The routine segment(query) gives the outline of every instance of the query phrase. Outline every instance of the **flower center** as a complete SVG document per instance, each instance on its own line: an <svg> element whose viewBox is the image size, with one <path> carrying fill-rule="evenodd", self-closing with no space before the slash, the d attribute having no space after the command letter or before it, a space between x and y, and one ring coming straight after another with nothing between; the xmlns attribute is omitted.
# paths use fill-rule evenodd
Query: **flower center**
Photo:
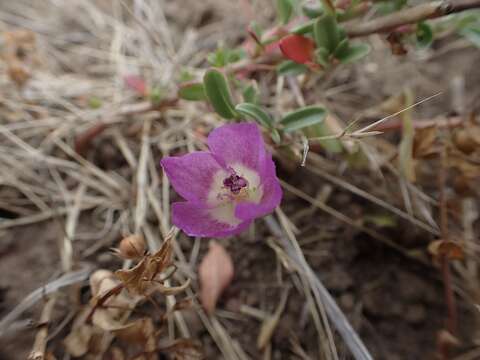
<svg viewBox="0 0 480 360"><path fill-rule="evenodd" d="M228 188L234 195L238 195L242 189L248 186L248 181L244 178L236 174L234 170L232 170L232 172L229 177L225 178L223 182L224 187Z"/></svg>

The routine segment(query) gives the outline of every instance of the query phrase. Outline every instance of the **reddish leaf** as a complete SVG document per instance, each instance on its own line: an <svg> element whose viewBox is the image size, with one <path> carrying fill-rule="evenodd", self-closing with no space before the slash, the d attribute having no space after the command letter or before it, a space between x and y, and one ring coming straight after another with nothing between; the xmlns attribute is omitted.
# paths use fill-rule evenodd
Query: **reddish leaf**
<svg viewBox="0 0 480 360"><path fill-rule="evenodd" d="M209 246L209 250L199 266L199 276L201 288L200 293L200 299L203 306L208 313L212 313L215 309L217 301L226 287L229 285L233 278L234 272L233 262L230 256L223 247L216 242L212 241Z"/></svg>
<svg viewBox="0 0 480 360"><path fill-rule="evenodd" d="M124 81L127 87L134 91L140 95L142 96L146 96L148 92L146 83L144 79L139 76L135 75L127 75L125 76L124 77Z"/></svg>
<svg viewBox="0 0 480 360"><path fill-rule="evenodd" d="M313 62L313 55L315 47L315 43L312 39L302 36L293 34L285 37L280 41L279 46L284 56L293 61L301 64L305 64Z"/></svg>

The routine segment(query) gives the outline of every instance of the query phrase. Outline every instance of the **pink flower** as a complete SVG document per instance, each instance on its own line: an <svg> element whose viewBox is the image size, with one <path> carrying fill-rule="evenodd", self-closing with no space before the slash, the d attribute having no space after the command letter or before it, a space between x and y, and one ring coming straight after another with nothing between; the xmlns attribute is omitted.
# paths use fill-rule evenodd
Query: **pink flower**
<svg viewBox="0 0 480 360"><path fill-rule="evenodd" d="M191 236L214 237L223 237L240 233L250 225L255 218L268 214L281 202L282 192L277 176L271 154L266 151L264 142L258 126L253 123L240 123L222 126L212 131L208 137L209 152L200 151L177 157L167 157L161 160L161 164L176 192L187 201L174 203L172 207L172 220L174 224Z"/></svg>

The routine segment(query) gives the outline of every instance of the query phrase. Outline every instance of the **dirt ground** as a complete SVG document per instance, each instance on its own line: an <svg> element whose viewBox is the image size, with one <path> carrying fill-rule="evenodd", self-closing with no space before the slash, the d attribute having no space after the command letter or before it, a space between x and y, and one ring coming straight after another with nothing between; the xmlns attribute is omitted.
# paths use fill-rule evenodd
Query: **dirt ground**
<svg viewBox="0 0 480 360"><path fill-rule="evenodd" d="M429 243L437 237L353 191L310 170L277 159L279 177L302 192L322 201L362 226L372 229L399 246L394 248L284 189L282 209L292 224L301 249L313 270L335 299L375 359L436 359L439 332L446 327L447 311L441 271L427 251ZM108 1L88 1L89 6L75 5L81 15L77 20L73 9L54 0L30 7L23 2L0 3L0 31L23 27L36 33L43 63L31 83L49 81L52 87L32 87L32 94L22 93L8 80L5 64L1 65L2 87L0 105L0 125L10 125L29 112L36 119L50 116L61 117L74 113L82 130L92 122L84 120L88 91L104 100L135 102L135 98L120 86L118 72L137 67L156 82L179 65L172 62L169 69L162 61L163 52L155 59L131 59L155 50L125 49L121 60L108 57L108 50L116 46L115 40L139 27L129 20L129 27L111 34L108 15L126 22L130 14L121 6L110 7ZM452 34L435 42L432 49L410 53L403 57L392 57L382 36L373 35L369 40L374 50L365 61L337 72L327 81L313 81L303 95L307 103L321 102L346 123L362 112L364 122L379 119L386 111L377 105L406 88L411 89L418 100L442 91L440 96L416 108L412 116L423 120L458 115L459 109L468 113L479 109L480 87L480 51ZM247 308L274 313L285 288L290 289L287 303L271 341L271 359L323 359L318 332L311 317L302 284L282 264L278 254L268 241L275 238L262 221L258 220L253 228L239 236L221 241L234 260L235 277L217 305L217 317L233 341L239 345L250 359L269 358L256 347L261 322L243 311ZM65 236L65 215L56 215L46 220L24 225L2 226L0 222L0 320L32 291L58 277L62 271L59 249ZM161 2L166 21L153 27L160 39L159 47L179 49L189 40L188 33L195 32L200 40L193 41L175 61L183 65L206 67L200 58L213 49L219 40L234 46L246 36L243 30L248 19L234 14L243 14L243 5L209 1L183 1ZM136 195L136 175L117 146L114 130L125 134L137 160L140 152L142 127L119 122L115 128L100 135L89 149L86 159L109 175L116 174L127 183L123 193L104 206L114 208L114 222L121 223L122 216L133 220ZM109 251L133 225L129 220L104 232L106 219L102 204L96 204L79 215L76 234L84 234L73 242L73 257L76 268L87 265L95 269L120 269L123 261ZM384 200L405 214L398 177L385 166L379 171L370 166L348 166L356 162L340 154L329 154L321 150L317 154L326 166L310 165ZM478 323L472 286L459 273L459 267L452 270L458 310L458 344L451 353L459 355L477 348ZM185 103L185 108L192 109L199 123L191 123L191 115L151 115L160 130L152 136L151 167L162 173L158 163L164 149L156 143L182 138L174 132L182 121L191 127L184 133L190 136L198 129L210 129L216 122L204 106ZM56 359L68 359L62 343L72 323L60 324L88 302L89 287L86 281L60 294L51 320L52 328L59 328L48 344ZM42 305L42 300L20 317L32 322L0 338L0 359L10 360L25 359L32 346ZM35 213L35 206L25 200L30 198L6 181L0 184L0 217L12 221ZM196 310L187 310L183 315L193 338L201 344L207 359L224 359L212 334L205 328ZM434 199L438 199L438 159L418 161L416 186ZM455 172L448 174L451 232L462 237L461 197L454 188ZM52 146L43 146L50 132L20 133L32 146L60 159L70 159ZM199 260L208 249L208 239L197 241L181 233L177 239L181 251L188 257L197 250ZM399 143L401 135L395 131L368 145L385 154ZM53 85L55 77L64 79L71 75L73 93L85 83L88 90L56 102L50 99L68 89L68 84ZM274 102L267 92L276 86L272 75L256 73L264 103ZM55 193L55 178L28 162L23 165L44 180L46 192ZM271 21L273 12L270 2L254 2L260 23ZM334 334L339 360L352 358L339 336ZM151 208L145 219L158 238L160 224ZM19 105L29 108L15 118L13 103L23 96L32 96ZM75 195L77 180L61 175L66 188ZM286 90L281 108L292 108L294 95ZM72 145L73 127L61 135L67 144ZM1 137L2 153L15 145ZM146 303L141 309L156 319L155 310ZM431 215L435 222L439 216L438 207L432 206ZM51 207L62 203L45 195ZM93 116L103 120L108 114L106 110ZM478 188L470 198L478 206ZM478 238L480 224L477 218L473 226ZM64 29L70 29L69 38L61 38ZM185 146L171 150L178 153L185 152ZM91 25L94 36L84 35ZM478 262L478 252L474 252L472 263ZM19 181L31 182L26 173ZM134 125L144 120L132 116ZM155 191L164 196L160 184ZM166 34L170 34L173 44L169 45ZM2 204L18 204L3 209ZM62 45L69 49L62 55ZM8 163L2 162L2 172Z"/></svg>

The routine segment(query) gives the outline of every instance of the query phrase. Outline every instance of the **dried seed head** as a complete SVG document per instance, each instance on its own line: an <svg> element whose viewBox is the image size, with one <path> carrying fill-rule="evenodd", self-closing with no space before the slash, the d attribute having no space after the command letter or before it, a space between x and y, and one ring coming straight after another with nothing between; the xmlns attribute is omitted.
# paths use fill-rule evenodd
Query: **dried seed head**
<svg viewBox="0 0 480 360"><path fill-rule="evenodd" d="M102 282L106 279L113 279L115 278L114 273L108 270L100 269L91 274L90 279L89 278L91 293L96 296L99 292L101 285Z"/></svg>
<svg viewBox="0 0 480 360"><path fill-rule="evenodd" d="M142 236L138 235L131 235L124 238L120 243L117 250L118 255L124 259L135 259L139 258L144 255L145 249L145 242Z"/></svg>

